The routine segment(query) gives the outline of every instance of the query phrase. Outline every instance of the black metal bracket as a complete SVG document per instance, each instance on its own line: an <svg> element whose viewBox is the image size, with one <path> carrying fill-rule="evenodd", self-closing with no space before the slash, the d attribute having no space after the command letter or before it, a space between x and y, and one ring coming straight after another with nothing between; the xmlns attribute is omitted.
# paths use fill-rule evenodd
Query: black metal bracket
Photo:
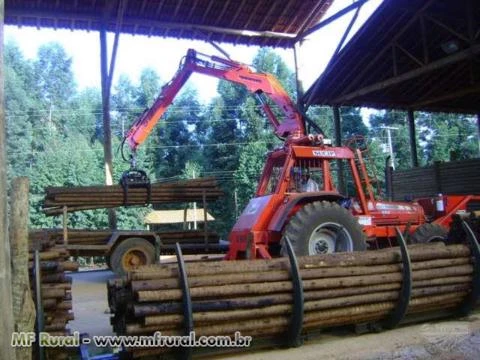
<svg viewBox="0 0 480 360"><path fill-rule="evenodd" d="M189 336L194 328L193 319L192 302L190 292L185 264L181 248L179 243L177 242L175 247L178 266L178 270L183 296L184 325L184 330L185 336ZM192 347L183 347L179 353L179 359L186 359L188 360L192 358Z"/></svg>
<svg viewBox="0 0 480 360"><path fill-rule="evenodd" d="M397 241L400 248L403 268L402 271L402 286L399 293L398 303L392 312L379 324L384 328L391 329L397 326L402 321L406 314L410 302L412 290L412 274L410 258L405 240L402 233L398 227L395 227L397 235Z"/></svg>
<svg viewBox="0 0 480 360"><path fill-rule="evenodd" d="M41 269L40 258L41 244L40 240L35 243L34 258L34 269L33 267L34 275L35 286L36 310L36 324L35 328L36 332L36 346L37 356L39 360L45 359L45 348L42 346L40 346L39 336L40 332L44 332L44 310L42 302L41 277Z"/></svg>
<svg viewBox="0 0 480 360"><path fill-rule="evenodd" d="M293 304L291 320L286 336L286 341L290 347L298 347L302 345L303 341L301 334L303 326L304 310L304 289L296 257L290 241L286 235L283 240L286 248L290 264L290 271L293 288Z"/></svg>
<svg viewBox="0 0 480 360"><path fill-rule="evenodd" d="M466 238L470 246L471 252L473 259L474 271L473 269L472 287L471 291L467 296L464 301L459 308L459 315L463 316L467 316L475 307L477 302L480 298L480 248L479 241L469 225L462 219L462 225L464 230L466 234Z"/></svg>
<svg viewBox="0 0 480 360"><path fill-rule="evenodd" d="M410 242L410 234L411 222L409 221L406 226L403 233L403 236L406 244L409 244Z"/></svg>
<svg viewBox="0 0 480 360"><path fill-rule="evenodd" d="M131 169L124 172L120 180L120 184L123 189L123 201L124 205L128 205L128 195L129 189L134 188L145 188L147 192L147 197L146 202L147 204L151 202L151 183L149 178L145 171L137 169Z"/></svg>

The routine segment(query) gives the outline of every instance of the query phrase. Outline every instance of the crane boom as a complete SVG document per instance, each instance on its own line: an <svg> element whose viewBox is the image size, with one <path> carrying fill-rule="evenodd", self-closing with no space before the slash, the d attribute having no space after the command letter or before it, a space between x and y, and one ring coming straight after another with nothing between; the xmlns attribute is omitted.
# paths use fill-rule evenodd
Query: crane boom
<svg viewBox="0 0 480 360"><path fill-rule="evenodd" d="M270 74L253 72L248 66L241 63L215 56L208 56L189 49L173 79L163 87L160 94L152 106L141 115L134 123L125 137L125 141L133 152L145 141L158 121L162 117L192 73L199 73L240 84L246 87L251 93L256 94L260 100L262 107L274 129L275 134L282 138L298 138L306 135L302 116L285 90L276 78ZM273 101L284 114L282 121L279 120L265 99L265 96Z"/></svg>

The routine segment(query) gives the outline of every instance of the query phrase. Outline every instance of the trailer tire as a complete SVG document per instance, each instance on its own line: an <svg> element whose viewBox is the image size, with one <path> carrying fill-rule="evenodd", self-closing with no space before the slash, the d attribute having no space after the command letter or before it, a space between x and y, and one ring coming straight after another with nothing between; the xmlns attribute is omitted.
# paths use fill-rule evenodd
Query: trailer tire
<svg viewBox="0 0 480 360"><path fill-rule="evenodd" d="M366 250L365 234L357 220L348 210L333 202L323 201L317 201L305 205L291 217L284 230L284 237L288 237L296 255L303 256L339 252L344 252L361 251ZM286 256L286 249L282 242L282 254Z"/></svg>
<svg viewBox="0 0 480 360"><path fill-rule="evenodd" d="M420 244L434 242L443 241L441 242L446 242L448 234L448 229L438 224L429 223L431 224L424 224L418 227L415 231L411 237L411 242L414 244Z"/></svg>
<svg viewBox="0 0 480 360"><path fill-rule="evenodd" d="M113 250L110 256L110 262L112 270L119 275L125 275L129 271L133 270L139 266L151 264L155 262L155 247L147 240L143 238L128 238L121 241Z"/></svg>

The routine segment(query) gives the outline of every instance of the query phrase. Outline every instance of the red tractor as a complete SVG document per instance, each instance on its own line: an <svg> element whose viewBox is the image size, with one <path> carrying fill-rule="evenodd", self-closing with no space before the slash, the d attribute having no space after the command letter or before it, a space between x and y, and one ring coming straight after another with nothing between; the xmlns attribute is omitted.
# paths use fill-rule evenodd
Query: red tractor
<svg viewBox="0 0 480 360"><path fill-rule="evenodd" d="M334 147L325 139L321 130L299 111L282 86L272 75L254 72L246 65L227 59L205 55L189 50L174 78L164 87L155 102L132 126L124 140L131 148L134 160L135 150L147 137L192 73L197 72L244 85L250 92L258 97L276 135L284 140L283 146L269 153L258 186L256 194L240 216L229 235L229 249L225 259L256 258L267 259L283 252L281 239L288 236L296 253L300 255L353 251L390 246L396 235L395 226L404 232L409 231L413 242L424 242L445 239L453 214L466 212L469 202L480 200L480 196L446 196L441 199L425 199L415 202L392 202L377 200L366 166L364 147ZM335 184L333 173L339 169L341 163L348 169L355 194L350 196L340 193ZM308 135L305 130L307 124L318 133ZM133 183L138 180L127 173L124 180Z"/></svg>

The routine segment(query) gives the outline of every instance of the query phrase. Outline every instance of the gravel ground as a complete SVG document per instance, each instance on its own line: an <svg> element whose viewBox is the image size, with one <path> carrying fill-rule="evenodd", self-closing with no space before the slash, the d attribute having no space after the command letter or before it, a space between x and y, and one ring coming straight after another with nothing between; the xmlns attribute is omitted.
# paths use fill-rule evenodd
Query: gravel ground
<svg viewBox="0 0 480 360"><path fill-rule="evenodd" d="M344 360L398 360L402 359L423 360L432 359L439 360L480 360L480 309L478 309L473 314L465 318L430 322L419 324L407 325L388 331L358 335L345 329L341 330L323 332L306 340L302 347L290 349L253 350L236 354L214 356L218 359L255 360L339 359ZM91 335L113 335L110 325L106 289L106 281L115 275L109 271L91 271L72 274L73 280L73 310L76 318L68 325L72 331L78 331ZM91 349L91 353L105 352L101 350Z"/></svg>

